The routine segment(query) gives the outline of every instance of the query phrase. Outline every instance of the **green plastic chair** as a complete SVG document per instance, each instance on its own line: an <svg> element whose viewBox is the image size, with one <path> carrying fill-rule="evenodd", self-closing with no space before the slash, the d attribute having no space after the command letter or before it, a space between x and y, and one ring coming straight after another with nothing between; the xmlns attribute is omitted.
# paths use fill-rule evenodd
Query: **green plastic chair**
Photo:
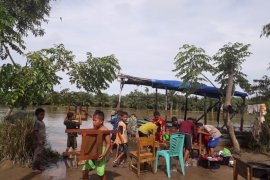
<svg viewBox="0 0 270 180"><path fill-rule="evenodd" d="M164 157L166 161L167 173L169 178L171 177L170 168L171 170L170 164L171 166L171 157L175 157L178 156L180 165L181 166L182 174L185 175L184 163L183 156L183 149L185 136L184 134L176 133L177 134L172 134L170 138L170 148L169 150L165 150L157 151L156 155L155 168L155 172L157 172L158 160L159 156L163 156Z"/></svg>

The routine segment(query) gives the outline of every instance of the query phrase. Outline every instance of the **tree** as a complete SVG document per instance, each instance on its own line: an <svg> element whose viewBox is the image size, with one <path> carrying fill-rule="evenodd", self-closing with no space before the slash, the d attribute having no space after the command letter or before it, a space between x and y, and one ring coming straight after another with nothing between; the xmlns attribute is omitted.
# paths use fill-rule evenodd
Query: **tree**
<svg viewBox="0 0 270 180"><path fill-rule="evenodd" d="M72 66L74 56L71 51L67 51L62 44L54 46L54 48L44 49L38 51L27 53L26 58L27 58L26 65L22 66L18 64L13 65L8 63L3 65L0 70L0 96L3 97L3 102L10 107L11 111L15 107L20 107L24 109L29 105L35 103L35 104L49 92L53 92L53 88L55 85L60 83L61 77L55 73L59 71L63 71L71 66Z"/></svg>
<svg viewBox="0 0 270 180"><path fill-rule="evenodd" d="M88 92L97 93L101 93L101 90L107 89L109 87L109 83L113 82L117 77L117 72L121 69L117 59L113 55L102 57L92 57L92 53L87 53L87 59L85 62L81 62L77 63L76 64L70 72L67 73L70 75L70 81L72 84L76 84L77 88L82 88L86 90Z"/></svg>
<svg viewBox="0 0 270 180"><path fill-rule="evenodd" d="M249 50L250 44L245 45L237 42L233 44L229 43L220 48L218 52L214 55L213 59L215 63L215 68L214 75L217 75L216 81L221 84L221 89L225 88L226 95L224 100L223 111L225 113L224 120L227 129L229 134L235 151L238 152L240 151L240 147L235 135L233 124L230 118L231 117L230 113L229 108L232 104L232 97L234 93L235 87L237 84L243 89L247 89L249 86L248 80L246 78L246 74L242 73L242 63L246 61L246 58L252 54Z"/></svg>
<svg viewBox="0 0 270 180"><path fill-rule="evenodd" d="M41 27L42 22L48 22L46 18L48 16L51 9L51 5L50 4L51 0L38 0L40 1L34 0L2 0L0 3L0 56L2 60L9 57L13 64L15 64L15 62L11 55L11 50L14 50L16 53L23 54L23 52L26 48L23 38L28 36L30 33L36 36L40 36L44 35L45 31Z"/></svg>
<svg viewBox="0 0 270 180"><path fill-rule="evenodd" d="M243 88L248 88L248 82L245 77L247 76L241 72L242 68L241 67L242 64L251 53L248 51L249 45L244 45L240 43L233 43L235 44L228 43L215 54L213 58L205 54L205 52L202 48L198 48L192 45L183 45L180 49L179 53L176 55L174 63L177 67L172 71L177 72L176 76L181 78L185 83L189 83L194 86L195 86L204 81L211 81L201 73L205 72L209 72L213 74L213 75L217 75L216 80L221 86L220 92L226 91L224 100L224 111L226 114L224 121L232 141L234 148L234 150L239 151L240 149L239 144L235 136L232 122L230 120L230 112L226 110L231 104L233 92L236 84ZM214 65L210 65L212 61L214 61Z"/></svg>
<svg viewBox="0 0 270 180"><path fill-rule="evenodd" d="M270 34L270 23L264 26L263 27L262 32L260 36L262 37L263 36L268 37Z"/></svg>

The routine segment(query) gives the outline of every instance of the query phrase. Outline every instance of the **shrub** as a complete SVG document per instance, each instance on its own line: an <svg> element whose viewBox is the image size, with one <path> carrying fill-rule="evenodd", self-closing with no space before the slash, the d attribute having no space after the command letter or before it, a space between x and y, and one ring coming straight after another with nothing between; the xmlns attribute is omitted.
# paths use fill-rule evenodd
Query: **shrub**
<svg viewBox="0 0 270 180"><path fill-rule="evenodd" d="M15 163L23 165L31 165L34 149L33 150L34 126L34 117L32 113L28 113L24 116L19 116L19 118L11 120L0 120L0 160L11 160ZM45 145L44 158L45 165L51 162L55 162L59 160L60 154L52 150L48 143Z"/></svg>

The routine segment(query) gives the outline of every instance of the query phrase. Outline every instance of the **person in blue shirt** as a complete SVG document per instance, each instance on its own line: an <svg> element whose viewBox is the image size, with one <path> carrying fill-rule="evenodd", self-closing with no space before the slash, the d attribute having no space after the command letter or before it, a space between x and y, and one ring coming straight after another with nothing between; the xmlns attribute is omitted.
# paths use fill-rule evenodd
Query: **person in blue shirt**
<svg viewBox="0 0 270 180"><path fill-rule="evenodd" d="M116 117L111 120L111 124L113 125L113 130L118 130L118 124L121 119L122 111L118 111L117 113L117 117ZM114 133L112 133L111 141L112 140L114 142L116 138L116 134Z"/></svg>

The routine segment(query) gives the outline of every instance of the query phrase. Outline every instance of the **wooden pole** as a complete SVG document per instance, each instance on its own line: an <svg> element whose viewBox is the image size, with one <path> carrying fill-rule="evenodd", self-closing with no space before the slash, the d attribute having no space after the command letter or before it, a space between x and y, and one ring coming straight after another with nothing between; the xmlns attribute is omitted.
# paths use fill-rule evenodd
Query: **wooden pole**
<svg viewBox="0 0 270 180"><path fill-rule="evenodd" d="M219 128L220 118L220 113L221 109L220 111L221 107L222 103L221 104L221 100L219 97L219 101L217 115L217 120L218 126Z"/></svg>
<svg viewBox="0 0 270 180"><path fill-rule="evenodd" d="M204 119L204 123L206 126L207 122L207 113L206 100L207 98L205 93L204 98L204 114L205 114Z"/></svg>
<svg viewBox="0 0 270 180"><path fill-rule="evenodd" d="M155 101L155 111L157 111L157 97L158 89L156 88Z"/></svg>
<svg viewBox="0 0 270 180"><path fill-rule="evenodd" d="M188 100L188 95L186 95L185 108L184 120L188 119L187 118L187 114Z"/></svg>
<svg viewBox="0 0 270 180"><path fill-rule="evenodd" d="M165 121L167 121L167 117L168 103L168 91L166 87L166 91L165 102Z"/></svg>
<svg viewBox="0 0 270 180"><path fill-rule="evenodd" d="M240 128L240 132L244 131L243 130L244 119L244 115L245 103L246 99L244 96L243 101L243 103L241 107L241 117Z"/></svg>

